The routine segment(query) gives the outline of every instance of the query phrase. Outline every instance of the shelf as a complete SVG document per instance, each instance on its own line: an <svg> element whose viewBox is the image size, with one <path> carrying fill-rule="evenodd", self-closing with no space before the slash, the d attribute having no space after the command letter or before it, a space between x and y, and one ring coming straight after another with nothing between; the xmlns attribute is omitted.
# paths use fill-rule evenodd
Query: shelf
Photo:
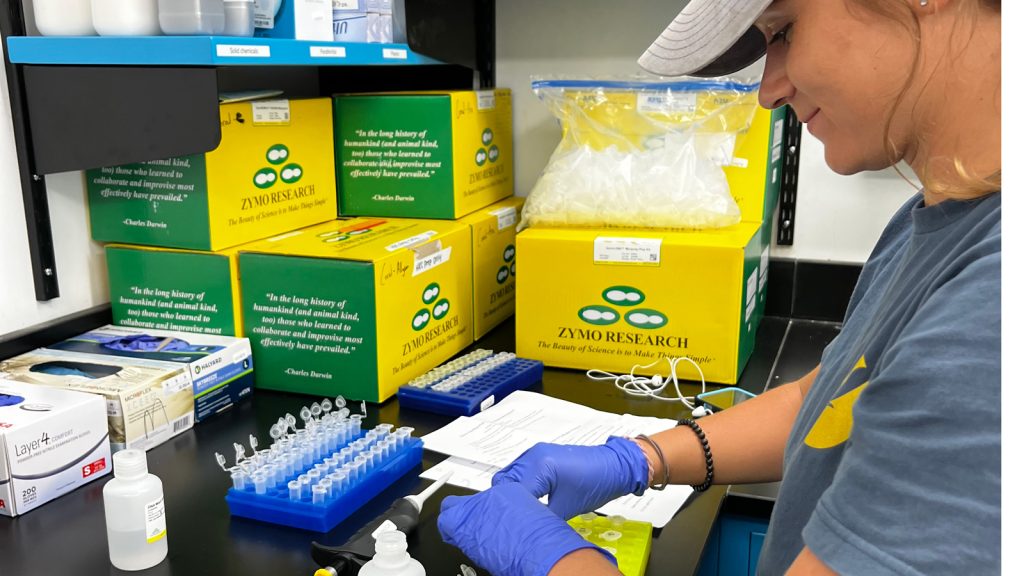
<svg viewBox="0 0 1024 576"><path fill-rule="evenodd" d="M270 66L328 66L435 65L441 62L415 52L406 44L378 44L322 42L269 38L202 36L104 37L59 37L22 36L7 38L10 61L15 64L52 65L201 66L243 65Z"/></svg>

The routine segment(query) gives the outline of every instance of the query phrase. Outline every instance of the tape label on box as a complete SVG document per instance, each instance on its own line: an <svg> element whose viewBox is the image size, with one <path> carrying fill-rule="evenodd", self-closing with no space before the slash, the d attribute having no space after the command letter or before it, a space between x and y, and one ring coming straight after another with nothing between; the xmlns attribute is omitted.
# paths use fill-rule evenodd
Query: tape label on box
<svg viewBox="0 0 1024 576"><path fill-rule="evenodd" d="M597 237L594 242L594 264L611 264L660 265L662 239L640 238Z"/></svg>

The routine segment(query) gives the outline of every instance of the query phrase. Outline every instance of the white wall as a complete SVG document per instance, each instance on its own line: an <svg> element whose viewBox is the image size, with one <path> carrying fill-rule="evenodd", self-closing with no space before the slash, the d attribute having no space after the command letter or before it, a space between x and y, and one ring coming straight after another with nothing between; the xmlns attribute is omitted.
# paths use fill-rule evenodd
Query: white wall
<svg viewBox="0 0 1024 576"><path fill-rule="evenodd" d="M643 2L595 2L591 0L517 0L498 0L497 85L513 89L517 195L528 195L559 139L559 129L553 117L530 91L531 75L573 74L592 75L629 75L641 72L635 61L685 4L680 0L647 0ZM794 246L774 248L773 256L823 261L863 263L890 216L915 191L893 171L848 177L837 176L825 166L821 144L805 132L801 164Z"/></svg>
<svg viewBox="0 0 1024 576"><path fill-rule="evenodd" d="M49 302L37 302L35 298L19 175L5 69L0 65L0 336L31 326L96 306L109 300L102 248L90 239L82 174L78 172L53 175L46 178L55 246L57 271L62 297Z"/></svg>
<svg viewBox="0 0 1024 576"><path fill-rule="evenodd" d="M555 121L529 90L531 74L632 74L640 71L634 61L681 8L681 0L648 0L644 2L595 2L591 0L498 0L498 84L513 88L516 133L517 195L528 194L560 136ZM47 177L61 294L59 299L46 303L35 302L6 83L4 72L0 69L0 271L0 335L102 304L109 298L102 249L90 240L81 173L73 173ZM824 164L820 145L808 136L803 150L794 247L776 249L775 256L842 262L864 262L888 217L914 191L892 172L845 178L831 174Z"/></svg>

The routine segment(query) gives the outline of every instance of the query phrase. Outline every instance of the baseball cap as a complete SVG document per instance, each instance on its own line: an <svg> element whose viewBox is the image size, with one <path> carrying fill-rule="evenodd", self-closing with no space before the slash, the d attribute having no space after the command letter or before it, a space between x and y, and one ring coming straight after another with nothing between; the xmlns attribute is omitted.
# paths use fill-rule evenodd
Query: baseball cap
<svg viewBox="0 0 1024 576"><path fill-rule="evenodd" d="M683 76L714 77L730 74L751 65L764 55L767 49L767 43L763 33L752 25L773 0L690 0L681 12L638 60L640 66L650 72L663 76Z"/></svg>

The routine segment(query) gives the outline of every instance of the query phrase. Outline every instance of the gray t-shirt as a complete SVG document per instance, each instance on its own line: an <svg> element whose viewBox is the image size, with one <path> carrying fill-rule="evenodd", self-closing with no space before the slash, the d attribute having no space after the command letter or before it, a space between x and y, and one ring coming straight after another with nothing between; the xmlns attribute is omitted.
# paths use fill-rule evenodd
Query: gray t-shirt
<svg viewBox="0 0 1024 576"><path fill-rule="evenodd" d="M805 545L828 566L843 575L929 575L998 574L1000 569L1001 379L1001 192L978 199L924 206L920 194L901 208L884 231L857 284L841 333L824 351L819 375L803 404L785 450L783 479L759 565L759 575L783 575Z"/></svg>

